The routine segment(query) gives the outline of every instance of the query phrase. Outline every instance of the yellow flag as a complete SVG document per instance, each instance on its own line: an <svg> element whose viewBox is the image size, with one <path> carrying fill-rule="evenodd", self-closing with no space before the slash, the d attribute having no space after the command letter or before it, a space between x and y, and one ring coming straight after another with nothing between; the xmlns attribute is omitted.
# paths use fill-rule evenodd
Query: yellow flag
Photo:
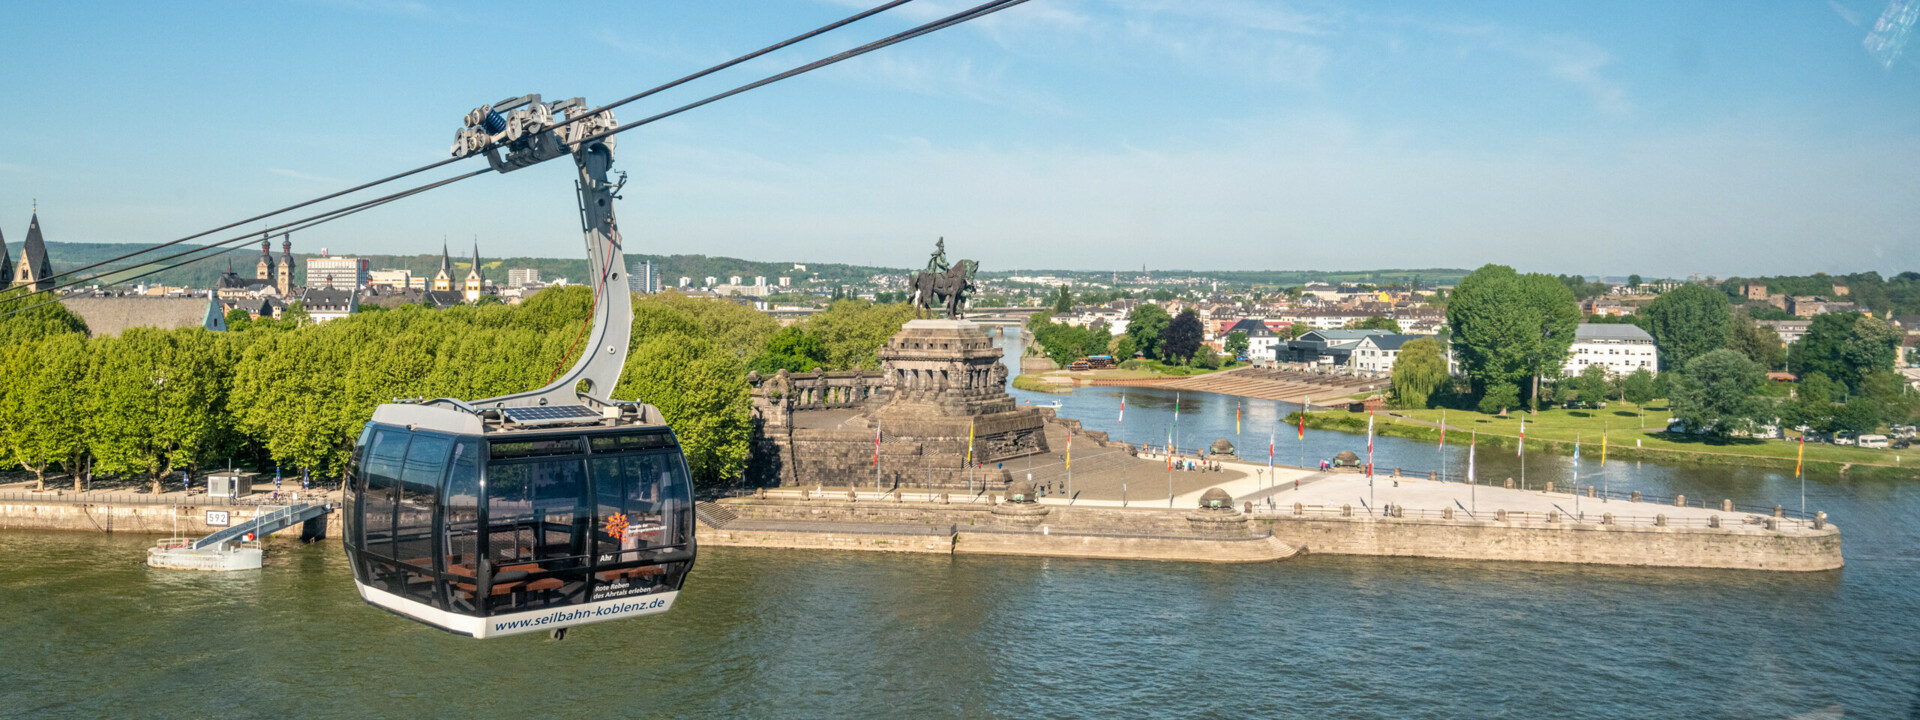
<svg viewBox="0 0 1920 720"><path fill-rule="evenodd" d="M972 463L971 458L974 447L975 423L970 421L966 460L965 464L970 466Z"/></svg>
<svg viewBox="0 0 1920 720"><path fill-rule="evenodd" d="M1795 476L1797 478L1802 476L1802 467L1804 455L1804 433L1799 440L1799 445L1796 460L1796 471Z"/></svg>
<svg viewBox="0 0 1920 720"><path fill-rule="evenodd" d="M1606 463L1607 451L1607 435L1604 429L1603 432L1601 466L1603 469Z"/></svg>

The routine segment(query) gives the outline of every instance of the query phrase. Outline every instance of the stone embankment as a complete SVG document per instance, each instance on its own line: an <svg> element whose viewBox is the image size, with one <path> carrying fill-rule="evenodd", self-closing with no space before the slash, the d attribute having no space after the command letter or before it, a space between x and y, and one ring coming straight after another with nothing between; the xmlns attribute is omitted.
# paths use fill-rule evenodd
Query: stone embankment
<svg viewBox="0 0 1920 720"><path fill-rule="evenodd" d="M203 495L187 496L174 491L152 499L115 493L113 497L86 493L38 493L0 492L0 529L62 530L161 535L202 536L291 504L291 499L274 502L226 502ZM336 537L341 525L337 509L327 517L326 527L330 537ZM331 502L338 506L338 493L304 496L304 502ZM303 528L297 525L275 534L299 538Z"/></svg>
<svg viewBox="0 0 1920 720"><path fill-rule="evenodd" d="M1589 497L1579 512L1567 512L1573 495L1480 486L1416 481L1381 478L1382 493L1396 497L1388 509L1370 509L1363 503L1329 503L1317 495L1357 496L1362 477L1323 477L1301 486L1246 483L1238 497L1220 489L1182 498L1181 507L1197 509L1125 507L1113 503L1009 502L988 494L975 497L805 489L776 490L720 501L726 512L704 514L700 541L710 545L1223 562L1273 561L1304 552L1341 555L1782 571L1823 571L1842 567L1840 531L1821 517L1809 520L1754 513L1630 502L1603 503ZM1449 501L1454 494L1473 494L1480 513ZM1403 503L1440 506L1440 510L1411 509ZM1021 493L1017 483L1007 489L1011 498Z"/></svg>
<svg viewBox="0 0 1920 720"><path fill-rule="evenodd" d="M938 495L920 494L917 498L875 493L853 496L843 490L831 498L804 492L727 499L720 504L736 518L703 524L699 536L704 545L913 552L1213 562L1269 562L1294 556L1299 549L1278 540L1268 529L1255 526L1245 514L1235 510L1179 512L1120 508L1073 508L1018 502L943 502ZM702 513L703 522L728 513Z"/></svg>

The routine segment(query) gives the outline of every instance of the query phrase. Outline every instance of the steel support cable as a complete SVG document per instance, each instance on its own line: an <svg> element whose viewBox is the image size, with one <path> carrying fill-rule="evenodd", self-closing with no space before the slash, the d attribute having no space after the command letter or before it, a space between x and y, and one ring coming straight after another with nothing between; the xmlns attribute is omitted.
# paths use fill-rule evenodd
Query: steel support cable
<svg viewBox="0 0 1920 720"><path fill-rule="evenodd" d="M250 233L209 245L201 246L166 257L157 259L129 268L108 271L43 290L12 297L0 292L0 302L13 302L47 292L100 279L109 275L133 271L146 266L199 253L207 254L154 268L116 281L128 282L242 249L242 247L224 247L240 242L252 240L259 236ZM310 216L274 227L268 232L297 232L457 182L493 172L488 168L474 171ZM0 319L61 301L56 298L0 313Z"/></svg>
<svg viewBox="0 0 1920 720"><path fill-rule="evenodd" d="M554 130L631 103L765 55L903 5L913 0L894 0L887 3L752 52L642 92L595 108L571 115L565 120L549 126L545 130Z"/></svg>
<svg viewBox="0 0 1920 720"><path fill-rule="evenodd" d="M620 133L761 87L956 25L1024 3L1029 0L994 0L922 25L762 79L652 116L618 126L610 130L586 137L569 144L578 144ZM137 255L225 229L308 205L454 162L464 158L446 160L312 200L206 232L154 246L141 251L59 274L64 275ZM25 294L13 299L22 299L99 278L103 275L96 275L87 279ZM141 278L188 263L183 262L124 279L123 281ZM0 318L35 308L48 303L38 304L0 314ZM254 235L250 234L208 247L216 247L234 242L251 239ZM482 170L456 178L463 179L491 171ZM368 202L381 204L399 197L384 199ZM420 191L444 184L444 182L416 189ZM266 232L278 232L288 226L284 225ZM879 9L883 10L898 5L894 2ZM870 11L861 14L853 19L872 15ZM416 192L407 191L400 198ZM843 25L852 20L845 20L837 24Z"/></svg>
<svg viewBox="0 0 1920 720"><path fill-rule="evenodd" d="M1024 3L1029 0L994 0L943 18L762 79L658 114L620 125L610 130L582 138L578 143L609 136L660 120L745 92L934 32Z"/></svg>
<svg viewBox="0 0 1920 720"><path fill-rule="evenodd" d="M555 128L570 124L586 117L618 107L712 74L897 7L913 0L893 0L893 1L755 51L576 116L556 124ZM476 156L442 160L326 195L129 253L48 276L45 280L52 280L135 257L143 254L275 216L407 177Z"/></svg>

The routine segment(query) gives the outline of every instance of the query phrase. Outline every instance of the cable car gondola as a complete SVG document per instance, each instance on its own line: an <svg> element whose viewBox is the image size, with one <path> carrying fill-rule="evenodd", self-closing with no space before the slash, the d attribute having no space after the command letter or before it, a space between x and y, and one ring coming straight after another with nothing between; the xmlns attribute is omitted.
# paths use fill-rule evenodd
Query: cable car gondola
<svg viewBox="0 0 1920 720"><path fill-rule="evenodd" d="M444 630L479 638L542 631L561 637L570 626L668 611L693 563L696 548L688 471L677 440L655 407L605 399L619 379L629 344L631 301L623 276L624 257L611 206L619 185L609 180L614 137L591 137L615 124L609 111L566 120L557 118L587 109L579 98L549 103L531 94L472 111L453 151L456 156L484 153L495 171L506 172L570 153L579 167L578 191L589 259L595 269L594 315L584 354L569 371L539 390L479 401L441 400L381 404L360 436L347 471L343 535L360 596L369 604Z"/></svg>

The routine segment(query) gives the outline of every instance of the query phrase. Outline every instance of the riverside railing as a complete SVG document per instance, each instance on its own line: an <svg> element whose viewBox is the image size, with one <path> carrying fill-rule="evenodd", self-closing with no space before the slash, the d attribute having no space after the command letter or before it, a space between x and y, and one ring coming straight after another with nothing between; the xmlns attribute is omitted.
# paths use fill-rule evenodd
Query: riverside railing
<svg viewBox="0 0 1920 720"><path fill-rule="evenodd" d="M1475 512L1452 509L1412 509L1396 506L1390 508L1343 505L1266 504L1254 503L1253 515L1257 517L1334 517L1375 519L1383 513L1394 519L1421 519L1451 521L1471 520L1534 524L1561 524L1724 529L1748 526L1756 529L1765 528L1768 520L1774 520L1775 528L1788 527L1805 528L1817 525L1807 519L1758 517L1750 515L1727 517L1693 517L1658 514L1644 516L1586 512L1576 514L1551 511L1519 511L1492 509Z"/></svg>
<svg viewBox="0 0 1920 720"><path fill-rule="evenodd" d="M233 498L201 494L184 496L164 494L159 495L128 492L124 493L80 492L49 490L45 491L0 491L0 501L105 505L181 505L204 506L238 506L285 505L294 501L291 494L283 493L279 500L268 496L252 496ZM307 496L314 501L322 501L324 493L314 492Z"/></svg>

